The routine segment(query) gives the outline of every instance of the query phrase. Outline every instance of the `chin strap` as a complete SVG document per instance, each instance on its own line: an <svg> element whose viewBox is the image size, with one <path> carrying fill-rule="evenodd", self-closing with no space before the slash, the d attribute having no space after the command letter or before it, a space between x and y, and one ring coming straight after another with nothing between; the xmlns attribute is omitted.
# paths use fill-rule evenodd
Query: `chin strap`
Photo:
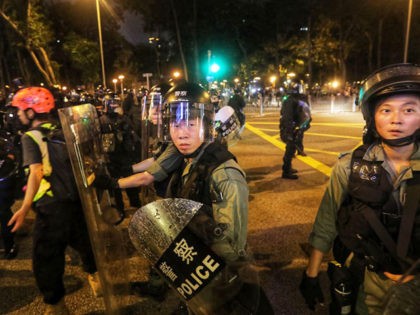
<svg viewBox="0 0 420 315"><path fill-rule="evenodd" d="M196 158L199 154L201 157L201 155L204 151L204 149L211 143L204 143L202 144L201 144L199 148L196 149L193 153L186 155L184 155L184 158Z"/></svg>
<svg viewBox="0 0 420 315"><path fill-rule="evenodd" d="M382 138L382 142L390 146L399 147L405 146L413 143L417 141L420 136L420 129L418 129L411 135L403 138L395 139L386 139Z"/></svg>

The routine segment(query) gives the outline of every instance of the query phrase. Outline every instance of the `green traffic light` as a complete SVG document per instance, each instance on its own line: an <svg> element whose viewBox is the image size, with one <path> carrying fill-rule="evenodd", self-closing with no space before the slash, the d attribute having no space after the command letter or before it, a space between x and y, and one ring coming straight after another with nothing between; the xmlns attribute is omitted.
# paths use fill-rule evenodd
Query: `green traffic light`
<svg viewBox="0 0 420 315"><path fill-rule="evenodd" d="M220 69L220 67L217 63L213 63L210 67L210 71L213 73L217 73Z"/></svg>

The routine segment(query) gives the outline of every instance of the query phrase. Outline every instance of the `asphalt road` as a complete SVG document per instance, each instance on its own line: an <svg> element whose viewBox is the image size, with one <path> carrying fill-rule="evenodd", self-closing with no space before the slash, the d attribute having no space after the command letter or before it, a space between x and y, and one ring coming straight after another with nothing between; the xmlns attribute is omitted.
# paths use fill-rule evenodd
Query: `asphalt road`
<svg viewBox="0 0 420 315"><path fill-rule="evenodd" d="M305 133L304 144L307 157L298 157L293 160L293 167L298 170L299 180L281 179L281 170L284 145L279 139L278 123L279 119L278 111L266 111L262 117L257 113L247 116L247 126L242 139L232 150L237 156L246 173L250 190L249 243L253 249L260 272L262 283L275 309L276 314L312 314L306 308L297 288L303 271L306 265L308 248L307 239L332 168L340 152L349 151L360 143L363 125L363 121L360 113L343 112L339 113L314 113L310 129ZM327 297L328 283L326 275L322 272L321 279ZM327 314L327 309L322 307L317 310L316 314Z"/></svg>
<svg viewBox="0 0 420 315"><path fill-rule="evenodd" d="M247 113L247 125L239 142L231 148L246 173L250 191L249 232L249 244L255 256L255 269L259 274L261 282L277 314L312 314L306 308L297 288L307 261L307 238L332 167L337 159L338 153L350 150L360 143L363 121L360 113L343 112L339 113L314 113L312 127L305 135L304 144L308 157L298 157L293 162L293 167L299 170L299 180L287 180L281 178L281 169L284 144L279 141L278 126L279 116L278 109L271 109L262 116L258 113ZM37 290L31 269L31 230L34 216L30 216L25 227L17 236L20 250L17 259L10 261L0 260L0 314L40 314L45 310L42 300ZM103 314L105 309L102 299L94 298L91 293L85 275L81 270L77 256L69 250L65 275L65 282L67 291L66 302L73 314ZM169 293L164 302L158 302L152 299L130 295L125 297L126 306L123 311L124 314L169 314L178 304L175 294ZM120 264L124 267L123 273L131 280L146 280L148 271L148 264L127 245L130 258L127 263ZM321 273L321 279L328 300L327 287L328 283L325 273ZM327 314L326 307L320 307L314 314ZM125 233L129 218L119 227ZM131 216L136 209L130 209L127 213Z"/></svg>

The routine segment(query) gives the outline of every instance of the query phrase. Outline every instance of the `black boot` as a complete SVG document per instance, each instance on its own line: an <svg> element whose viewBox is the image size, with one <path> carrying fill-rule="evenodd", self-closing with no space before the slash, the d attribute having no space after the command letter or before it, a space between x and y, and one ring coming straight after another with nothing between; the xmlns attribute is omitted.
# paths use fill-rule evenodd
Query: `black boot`
<svg viewBox="0 0 420 315"><path fill-rule="evenodd" d="M298 148L297 153L297 155L306 156L308 155L304 152L306 151L300 150Z"/></svg>
<svg viewBox="0 0 420 315"><path fill-rule="evenodd" d="M292 179L294 180L298 179L298 175L297 175L290 170L290 171L287 172L283 171L282 176L282 178L288 179Z"/></svg>
<svg viewBox="0 0 420 315"><path fill-rule="evenodd" d="M5 259L10 260L16 258L16 257L18 253L18 249L16 245L17 244L13 244L13 245L10 249L6 250L5 249L4 257Z"/></svg>

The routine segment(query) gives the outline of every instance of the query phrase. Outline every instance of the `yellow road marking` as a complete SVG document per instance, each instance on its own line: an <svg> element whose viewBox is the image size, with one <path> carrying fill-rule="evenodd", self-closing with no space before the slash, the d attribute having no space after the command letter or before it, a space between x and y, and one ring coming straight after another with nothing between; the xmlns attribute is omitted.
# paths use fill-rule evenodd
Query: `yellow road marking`
<svg viewBox="0 0 420 315"><path fill-rule="evenodd" d="M355 128L360 128L364 126L366 124L362 123L315 123L311 122L311 126L325 126L336 127ZM278 125L280 121L270 122L252 121L249 123L259 125Z"/></svg>
<svg viewBox="0 0 420 315"><path fill-rule="evenodd" d="M306 156L306 157L299 156L295 157L304 163L316 169L322 173L329 177L331 173L331 167L328 166L319 161L316 160L311 157ZM252 125L247 122L245 126L248 130L254 133L275 146L284 151L285 151L285 144L274 138L266 134L257 128L252 126Z"/></svg>
<svg viewBox="0 0 420 315"><path fill-rule="evenodd" d="M322 150L316 149L305 148L305 151L311 152L320 153L331 155L338 157L339 156L341 152L329 151ZM280 135L278 133L276 136L272 136L272 138L276 139L280 139ZM361 143L361 142L355 147L356 149ZM354 150L353 148L352 150Z"/></svg>
<svg viewBox="0 0 420 315"><path fill-rule="evenodd" d="M359 140L360 138L361 137L343 135L325 134L321 133L305 132L305 135L310 135L326 137L341 138L350 139L354 139ZM278 132L278 129L272 129L262 128L258 128L259 130L264 131L274 132L274 131ZM272 137L279 137L279 133Z"/></svg>
<svg viewBox="0 0 420 315"><path fill-rule="evenodd" d="M360 137L351 136L341 135L326 134L318 133L309 132L305 132L305 135L312 135L326 137L344 138L349 139L355 139L360 140Z"/></svg>

